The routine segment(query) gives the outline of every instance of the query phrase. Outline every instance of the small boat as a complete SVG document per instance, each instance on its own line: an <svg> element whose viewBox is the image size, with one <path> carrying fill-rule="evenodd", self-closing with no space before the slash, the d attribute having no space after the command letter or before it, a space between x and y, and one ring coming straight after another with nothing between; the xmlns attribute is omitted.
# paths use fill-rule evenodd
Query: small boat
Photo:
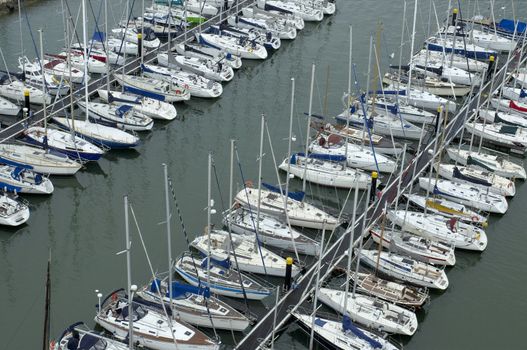
<svg viewBox="0 0 527 350"><path fill-rule="evenodd" d="M236 15L234 15L227 18L228 23L233 26L250 29L255 29L262 32L269 32L282 40L286 39L291 40L295 39L297 35L297 30L294 26L290 26L277 21L272 21L251 17L247 17Z"/></svg>
<svg viewBox="0 0 527 350"><path fill-rule="evenodd" d="M305 21L321 21L324 17L324 13L322 9L316 9L308 6L303 3L288 2L284 1L266 0L258 0L257 5L260 9L268 11L275 11L284 13L293 14L300 17Z"/></svg>
<svg viewBox="0 0 527 350"><path fill-rule="evenodd" d="M504 196L491 193L487 190L467 184L455 181L439 179L431 179L427 177L419 177L419 186L425 190L430 191L436 195L446 198L464 205L472 207L476 209L492 213L504 214L508 208L508 204L506 199Z"/></svg>
<svg viewBox="0 0 527 350"><path fill-rule="evenodd" d="M183 321L198 327L203 327L239 331L244 331L249 325L249 319L226 303L210 295L210 291L183 284L177 281L172 281L172 287L169 289L168 277L165 278L152 280L150 283L138 289L134 301L162 309L161 303L164 303L166 310L171 311L172 317L178 317ZM172 297L169 296L171 291Z"/></svg>
<svg viewBox="0 0 527 350"><path fill-rule="evenodd" d="M303 192L299 195L290 193L287 196L280 193L280 190L273 186L266 184L262 184L271 190L250 188L243 189L235 196L235 201L244 207L248 208L255 211L258 206L258 201L260 196L260 211L278 218L285 221L287 216L290 224L294 226L306 227L307 228L332 230L341 225L341 223L338 219L318 208L302 201L303 197ZM285 211L285 201L287 198L287 215ZM261 190L261 195L258 194Z"/></svg>
<svg viewBox="0 0 527 350"><path fill-rule="evenodd" d="M518 178L523 180L527 178L526 170L520 165L512 162L506 159L501 155L488 154L483 152L471 151L464 149L458 149L454 147L447 147L446 149L450 159L460 164L482 170L490 171L500 176L508 178Z"/></svg>
<svg viewBox="0 0 527 350"><path fill-rule="evenodd" d="M135 147L139 145L140 141L138 137L122 130L115 128L83 120L77 120L73 123L70 118L62 117L52 117L53 122L57 124L61 128L68 131L73 130L76 135L96 145L103 147L107 147L111 149L127 149ZM74 159L79 157L73 156Z"/></svg>
<svg viewBox="0 0 527 350"><path fill-rule="evenodd" d="M463 183L490 191L495 194L505 196L514 196L516 192L515 184L512 180L502 177L491 172L475 169L473 168L441 163L442 164L436 165L436 170L439 174L441 176L449 180Z"/></svg>
<svg viewBox="0 0 527 350"><path fill-rule="evenodd" d="M362 294L345 293L344 291L326 288L319 288L318 299L323 303L340 313L347 313L352 320L371 329L379 329L385 332L412 336L417 331L418 322L415 313L409 310L391 303ZM344 311L345 298L347 298L347 309Z"/></svg>
<svg viewBox="0 0 527 350"><path fill-rule="evenodd" d="M424 65L424 62L436 62L437 65L440 61L444 67L445 65L457 68L476 73L482 73L488 69L488 63L465 57L465 56L450 53L448 54L442 52L436 51L432 51L425 49L423 49L413 56L412 62L418 62Z"/></svg>
<svg viewBox="0 0 527 350"><path fill-rule="evenodd" d="M49 350L128 350L128 345L114 339L106 337L102 334L100 334L90 329L82 322L78 322L66 328L56 341L54 340L50 342Z"/></svg>
<svg viewBox="0 0 527 350"><path fill-rule="evenodd" d="M356 186L360 189L366 189L370 184L370 175L357 169L346 166L346 158L344 155L340 156L330 156L323 154L310 153L307 158L303 153L297 153L287 158L278 166L281 170L286 171L301 179L320 185L339 188L353 188Z"/></svg>
<svg viewBox="0 0 527 350"><path fill-rule="evenodd" d="M173 87L168 83L158 80L144 77L120 74L114 73L117 82L123 87L125 92L156 99L161 101L170 102L185 101L190 99L190 93L182 87Z"/></svg>
<svg viewBox="0 0 527 350"><path fill-rule="evenodd" d="M1 96L20 102L25 102L25 92L29 91L30 98L30 102L33 104L43 105L44 101L48 106L51 102L51 96L40 89L29 85L22 82L6 75L2 75L0 78L0 96ZM8 104L4 104L6 111L13 111L12 106Z"/></svg>
<svg viewBox="0 0 527 350"><path fill-rule="evenodd" d="M165 315L144 306L136 302L132 302L132 315L129 314L129 300L122 289L109 294L100 305L100 310L95 317L95 322L112 334L119 340L126 340L129 332L128 323L129 318L133 316L133 324L134 342L141 347L147 347L154 350L219 350L220 345L208 337L202 332L183 322L178 320L168 319Z"/></svg>
<svg viewBox="0 0 527 350"><path fill-rule="evenodd" d="M488 225L486 217L472 210L461 204L441 198L429 198L416 194L403 194L409 202L418 208L434 214L438 214L450 218L455 218L463 222L484 226Z"/></svg>
<svg viewBox="0 0 527 350"><path fill-rule="evenodd" d="M20 200L15 197L11 197L4 191L0 197L0 225L16 227L26 223L30 216L30 211L28 206L26 202Z"/></svg>
<svg viewBox="0 0 527 350"><path fill-rule="evenodd" d="M323 345L325 349L352 350L373 350L377 349L386 350L398 350L398 348L383 337L359 327L353 324L348 316L344 315L342 322L332 320L320 317L315 317L314 322L311 315L294 312L293 315L298 321L299 326L306 330L309 334L313 326L315 338Z"/></svg>
<svg viewBox="0 0 527 350"><path fill-rule="evenodd" d="M309 151L313 153L326 155L334 157L337 156L345 156L347 159L347 165L350 167L359 169L391 173L397 168L396 162L390 158L382 154L376 152L374 153L371 146L364 146L355 144L350 142L346 143L344 138L338 135L332 134L328 136L320 134L313 140L309 147Z"/></svg>
<svg viewBox="0 0 527 350"><path fill-rule="evenodd" d="M478 46L474 44L465 42L462 38L436 37L431 37L425 40L425 45L432 51L438 51L448 53L453 53L460 55L470 58L484 61L488 61L491 56L497 57L497 52L483 47Z"/></svg>
<svg viewBox="0 0 527 350"><path fill-rule="evenodd" d="M261 45L254 43L252 43L245 38L238 39L233 37L223 36L214 34L202 33L196 33L197 40L200 45L212 47L246 59L266 59L268 55L267 50Z"/></svg>
<svg viewBox="0 0 527 350"><path fill-rule="evenodd" d="M453 244L456 248L469 250L482 251L486 249L487 243L487 237L483 229L464 223L460 222L455 218L448 219L443 216L412 211L394 210L388 212L388 219L406 231L408 231L429 239L435 240L439 240L448 244Z"/></svg>
<svg viewBox="0 0 527 350"><path fill-rule="evenodd" d="M20 112L21 108L17 105L4 98L0 96L0 115L15 116L17 116Z"/></svg>
<svg viewBox="0 0 527 350"><path fill-rule="evenodd" d="M120 106L123 105L128 105L133 107L135 113L147 116L154 119L167 120L174 120L177 116L177 111L174 105L169 103L147 97L128 94L116 91L112 91L108 92L108 90L98 89L97 91L101 100L105 102Z"/></svg>
<svg viewBox="0 0 527 350"><path fill-rule="evenodd" d="M444 265L451 266L455 265L456 259L453 247L443 242L427 239L408 232L390 228L383 230L377 226L369 230L372 238L377 244L381 244L385 248L411 257L419 261L436 265Z"/></svg>
<svg viewBox="0 0 527 350"><path fill-rule="evenodd" d="M176 55L171 58L172 62L169 62L169 58L167 54L162 53L157 55L157 60L160 66L171 68L177 68L179 67L187 71L204 76L205 78L221 82L226 82L232 80L234 76L233 68L228 65L225 65L220 62L215 62L209 59L205 60L201 58L192 57L188 57L181 55Z"/></svg>
<svg viewBox="0 0 527 350"><path fill-rule="evenodd" d="M210 233L211 256L216 261L227 261L231 255L236 254L238 264L237 268L242 271L271 276L277 276L281 277L285 276L286 264L286 260L278 255L265 248L260 246L257 240L248 237L244 235L231 234L232 238L232 243L227 232L218 230L215 230ZM191 243L191 245L205 255L208 253L209 237L205 234L194 239ZM293 277L301 271L297 266L293 266L292 271Z"/></svg>
<svg viewBox="0 0 527 350"><path fill-rule="evenodd" d="M104 103L90 102L89 101L87 107L84 101L78 101L77 104L82 111L87 112L91 120L104 125L126 130L141 131L151 130L153 126L153 120L149 117L134 113L133 106L125 105L117 106Z"/></svg>
<svg viewBox="0 0 527 350"><path fill-rule="evenodd" d="M88 161L97 161L104 154L104 150L89 142L79 137L63 131L55 129L46 129L42 127L34 126L24 130L24 140L31 144L58 152L62 153L75 160Z"/></svg>
<svg viewBox="0 0 527 350"><path fill-rule="evenodd" d="M52 194L54 190L54 187L51 181L43 175L32 171L26 168L18 166L18 167L6 165L0 165L0 189L4 189L4 190L18 193L37 194Z"/></svg>
<svg viewBox="0 0 527 350"><path fill-rule="evenodd" d="M239 56L228 53L223 50L215 48L215 47L199 45L200 44L179 44L175 46L176 52L181 55L188 57L192 57L206 59L210 59L216 63L220 62L224 64L228 65L234 69L238 69L241 68L242 64L241 58Z"/></svg>
<svg viewBox="0 0 527 350"><path fill-rule="evenodd" d="M361 253L361 262L373 268L378 268L379 271L393 278L419 286L441 290L446 290L449 284L448 279L444 270L422 262L417 261L409 257L383 251L371 250L363 250Z"/></svg>
<svg viewBox="0 0 527 350"><path fill-rule="evenodd" d="M0 162L6 164L26 167L38 173L54 175L74 175L82 166L82 164L71 159L62 153L55 152L35 147L25 145L2 143L0 146Z"/></svg>
<svg viewBox="0 0 527 350"><path fill-rule="evenodd" d="M316 241L306 236L295 229L290 229L286 223L264 213L259 213L259 220L258 222L256 210L248 210L240 207L225 213L223 220L224 225L237 234L251 237L252 240L256 236L258 241L266 245L278 248L281 250L291 251L306 255L319 255L320 244Z"/></svg>
<svg viewBox="0 0 527 350"><path fill-rule="evenodd" d="M65 59L53 57L49 57L43 61L44 65L44 72L56 77L59 79L63 79L72 83L82 84L85 80L90 81L90 76L85 76L84 71L81 70L69 65Z"/></svg>
<svg viewBox="0 0 527 350"><path fill-rule="evenodd" d="M176 261L175 270L185 281L193 286L203 288L208 288L212 292L218 295L222 295L234 298L238 298L252 300L261 300L271 295L271 290L263 286L252 278L232 268L231 263L229 259L219 261L212 257L211 258L210 270L207 266L208 258L196 259L188 255L184 255Z"/></svg>
<svg viewBox="0 0 527 350"><path fill-rule="evenodd" d="M428 299L428 289L417 287L386 280L379 277L374 274L358 272L360 273L350 273L350 277L356 285L357 290L375 297L403 306L411 308L420 308Z"/></svg>

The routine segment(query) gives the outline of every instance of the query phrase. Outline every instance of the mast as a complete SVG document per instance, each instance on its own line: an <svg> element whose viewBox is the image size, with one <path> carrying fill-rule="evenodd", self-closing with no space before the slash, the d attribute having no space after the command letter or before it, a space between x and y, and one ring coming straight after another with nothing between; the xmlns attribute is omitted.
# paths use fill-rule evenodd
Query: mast
<svg viewBox="0 0 527 350"><path fill-rule="evenodd" d="M50 315L51 293L50 267L51 259L51 253L48 258L47 269L47 273L45 289L45 303L44 326L43 338L42 349L44 350L49 350L50 324Z"/></svg>
<svg viewBox="0 0 527 350"><path fill-rule="evenodd" d="M306 190L306 184L307 162L307 158L309 150L310 133L310 129L312 109L312 102L314 85L315 65L313 62L312 66L311 75L310 96L309 98L308 117L306 136L305 153L306 160L304 166L303 178L302 191L305 192ZM291 115L293 112L293 101L294 95L293 93L291 103Z"/></svg>
<svg viewBox="0 0 527 350"><path fill-rule="evenodd" d="M256 235L258 235L259 229L260 218L261 204L261 195L262 175L262 171L263 149L264 130L265 126L265 115L261 114L261 130L260 139L259 158L258 181L258 197L257 208L256 231ZM258 243L258 239L256 239L257 245ZM287 201L287 196L285 200Z"/></svg>
<svg viewBox="0 0 527 350"><path fill-rule="evenodd" d="M89 59L87 54L84 58L84 79L85 101L85 109L86 115L85 117L86 121L89 121L89 109L88 102L89 104L88 83L88 61ZM87 27L86 9L86 0L82 0L82 7L83 29L83 47L86 48L87 46L87 32L86 25ZM71 81L71 75L70 78Z"/></svg>
<svg viewBox="0 0 527 350"><path fill-rule="evenodd" d="M169 199L169 192L168 175L167 164L163 163L164 176L165 188L165 201L166 213L167 235L168 262L168 272L169 270L168 276L169 287L168 289L169 293L169 297L170 303L169 301L170 310L172 310L172 264L171 241L171 225L170 221L171 219Z"/></svg>
<svg viewBox="0 0 527 350"><path fill-rule="evenodd" d="M323 252L325 236L326 226L326 222L325 219L323 223L321 244L319 254L319 258L317 264L317 273L316 277L315 286L313 305L313 310L311 324L311 330L309 348L310 350L313 349L314 334L315 318L316 320L317 303L320 278L321 261L322 261Z"/></svg>
<svg viewBox="0 0 527 350"><path fill-rule="evenodd" d="M413 27L412 31L411 44L410 55L413 55L415 40L416 22L417 12L418 0L415 0L414 8ZM412 77L412 69L410 69L408 75L407 98L409 96L410 92Z"/></svg>
<svg viewBox="0 0 527 350"><path fill-rule="evenodd" d="M107 72L106 73L107 77L106 82L106 87L108 95L110 94L110 67L109 58L110 52L108 44L108 0L104 0L105 12L105 34L104 41L105 39L106 59L106 68Z"/></svg>
<svg viewBox="0 0 527 350"><path fill-rule="evenodd" d="M46 89L46 83L44 73L43 62L44 58L43 47L43 38L42 40L43 33L43 29L39 29L38 31L39 35L40 51L41 56L40 59L40 63L42 82L42 90L44 94L47 94ZM43 117L44 123L45 137L44 135L45 142L44 146L46 147L47 139L47 112L46 99L44 96L43 103Z"/></svg>
<svg viewBox="0 0 527 350"><path fill-rule="evenodd" d="M128 215L129 213L128 196L125 195L124 198L125 220L125 234L126 244L125 242L126 250L127 274L127 283L128 303L128 307L129 321L128 328L129 348L133 350L133 312L132 301L133 303L132 292L133 292L131 282L131 254L130 256L131 243L129 233L129 220ZM85 0L83 0L84 5Z"/></svg>
<svg viewBox="0 0 527 350"><path fill-rule="evenodd" d="M288 147L288 151L287 155L288 159L287 163L286 180L286 188L285 190L287 195L289 189L289 181L290 171L291 163L290 165L291 157L291 149L292 137L293 117L294 103L295 83L295 79L291 77L291 100L290 113L289 128ZM288 201L285 199L284 208L285 213L287 213L287 209ZM306 159L305 164L307 169L307 152L306 155ZM304 174L305 175L305 169ZM304 178L305 181L305 176Z"/></svg>
<svg viewBox="0 0 527 350"><path fill-rule="evenodd" d="M363 217L362 225L361 227L359 241L359 248L358 253L356 257L357 260L355 266L356 264L355 275L355 281L358 277L358 272L360 264L361 253L363 244L363 236L367 218L368 214L368 209L369 201L371 190L371 186L368 186L367 192L367 196L365 197L365 201ZM356 288L356 282L355 282L352 290L352 296L353 300L355 298Z"/></svg>
<svg viewBox="0 0 527 350"><path fill-rule="evenodd" d="M348 136L349 126L351 115L350 106L351 90L352 68L352 27L350 24L349 29L349 51L348 74L348 84L347 88L346 109L346 117L347 115L346 122L345 153L345 157L343 169L347 168L348 144Z"/></svg>
<svg viewBox="0 0 527 350"><path fill-rule="evenodd" d="M208 187L207 196L207 232L208 236L207 265L207 287L211 288L210 287L210 272L211 250L211 200L212 202L211 195L211 184L212 160L212 156L210 152L208 155L208 178L207 189Z"/></svg>
<svg viewBox="0 0 527 350"><path fill-rule="evenodd" d="M21 52L21 56L24 56L24 48L22 26L22 15L21 13L22 9L21 4L21 0L18 0L18 10L19 28L20 36ZM25 66L23 68L23 72L25 72ZM25 65L25 60L22 61L24 62L23 64Z"/></svg>
<svg viewBox="0 0 527 350"><path fill-rule="evenodd" d="M66 30L67 52L67 57L66 62L68 66L69 82L70 89L69 93L70 97L70 114L72 126L71 131L71 136L72 140L75 140L74 109L74 101L72 85L71 79L72 75L71 56L70 22L72 20L70 15L68 11L68 16L65 24Z"/></svg>
<svg viewBox="0 0 527 350"><path fill-rule="evenodd" d="M348 297L351 272L351 265L353 253L354 237L356 221L356 213L358 193L358 180L355 184L355 188L354 195L352 216L350 238L348 252L348 257L347 266L346 273L347 271L346 279L344 299L343 312L344 315L347 314Z"/></svg>

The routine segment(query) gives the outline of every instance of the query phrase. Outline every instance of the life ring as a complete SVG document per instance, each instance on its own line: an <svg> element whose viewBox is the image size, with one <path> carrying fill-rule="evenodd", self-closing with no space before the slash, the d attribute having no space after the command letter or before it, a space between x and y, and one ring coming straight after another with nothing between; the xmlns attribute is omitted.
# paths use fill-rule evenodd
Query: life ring
<svg viewBox="0 0 527 350"><path fill-rule="evenodd" d="M111 296L112 301L117 301L118 298L117 293L113 293Z"/></svg>
<svg viewBox="0 0 527 350"><path fill-rule="evenodd" d="M181 90L175 90L176 95L177 94L181 94Z"/></svg>
<svg viewBox="0 0 527 350"><path fill-rule="evenodd" d="M474 222L478 222L479 220L479 218L475 215L471 217L472 221Z"/></svg>

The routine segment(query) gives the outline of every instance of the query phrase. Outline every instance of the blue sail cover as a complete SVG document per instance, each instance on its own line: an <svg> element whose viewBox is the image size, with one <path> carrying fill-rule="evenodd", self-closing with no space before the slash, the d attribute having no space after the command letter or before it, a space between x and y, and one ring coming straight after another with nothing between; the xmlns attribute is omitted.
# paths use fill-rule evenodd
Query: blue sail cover
<svg viewBox="0 0 527 350"><path fill-rule="evenodd" d="M139 97L138 97L134 100L118 98L114 96L111 92L108 92L108 102L110 103L114 102L118 102L130 104L137 104L137 105L141 104L141 101Z"/></svg>
<svg viewBox="0 0 527 350"><path fill-rule="evenodd" d="M527 92L522 88L519 95L520 98L524 98L527 97Z"/></svg>
<svg viewBox="0 0 527 350"><path fill-rule="evenodd" d="M516 31L517 35L522 34L525 32L527 25L525 22L521 22L508 19L503 19L498 22L497 27L502 30L508 32L512 34Z"/></svg>
<svg viewBox="0 0 527 350"><path fill-rule="evenodd" d="M182 296L188 293L199 295L209 298L210 296L210 291L208 287L195 287L190 285L179 283L181 282L174 281L172 284L172 297L175 298ZM159 286L161 285L161 281L158 279L154 279L151 284L150 291L153 293L157 293L159 290ZM166 296L169 297L169 293L167 291Z"/></svg>
<svg viewBox="0 0 527 350"><path fill-rule="evenodd" d="M210 257L211 266L212 265L214 265L228 269L231 267L231 263L229 258L227 258L223 260L215 259L212 257ZM201 267L206 268L207 266L207 264L208 258L204 258L201 264Z"/></svg>
<svg viewBox="0 0 527 350"><path fill-rule="evenodd" d="M346 161L346 156L342 155L332 155L326 154L311 153L308 157L310 158L323 160L337 162L342 162ZM304 156L304 154L302 153L298 153L299 156Z"/></svg>
<svg viewBox="0 0 527 350"><path fill-rule="evenodd" d="M460 170L456 167L454 167L453 173L453 177L456 178L471 182L472 183L479 184L485 186L491 186L492 184L486 180L473 177L462 174Z"/></svg>
<svg viewBox="0 0 527 350"><path fill-rule="evenodd" d="M382 348L382 344L374 339L365 334L362 330L355 326L349 316L345 315L344 314L342 323L343 331L346 332L350 331L351 332L358 337L368 342L373 348L378 349Z"/></svg>
<svg viewBox="0 0 527 350"><path fill-rule="evenodd" d="M14 178L12 179L20 180L20 174L24 171L24 167L18 166L12 171L11 176Z"/></svg>
<svg viewBox="0 0 527 350"><path fill-rule="evenodd" d="M303 200L305 193L301 191L297 191L299 192L288 192L287 195L290 198L294 200L301 201ZM281 192L279 188L275 186L266 183L262 183L263 186L267 189L273 192L279 193L286 194L285 191L283 191Z"/></svg>
<svg viewBox="0 0 527 350"><path fill-rule="evenodd" d="M392 90L379 90L377 91L371 91L370 94L385 95L398 95L405 96L406 94L406 90L398 90L400 91Z"/></svg>
<svg viewBox="0 0 527 350"><path fill-rule="evenodd" d="M94 41L103 42L105 41L105 33L103 32L95 31L92 37L93 42Z"/></svg>
<svg viewBox="0 0 527 350"><path fill-rule="evenodd" d="M80 341L79 348L78 346L77 350L86 350L95 349L94 345L100 341L101 339L102 338L98 337L85 333L82 337Z"/></svg>
<svg viewBox="0 0 527 350"><path fill-rule="evenodd" d="M133 94L142 96L154 99L161 101L165 101L165 96L160 94L159 94L149 91L131 86L125 84L124 89L125 92L129 92Z"/></svg>
<svg viewBox="0 0 527 350"><path fill-rule="evenodd" d="M125 114L133 108L132 106L127 105L123 105L117 108L115 113L118 117L122 118Z"/></svg>

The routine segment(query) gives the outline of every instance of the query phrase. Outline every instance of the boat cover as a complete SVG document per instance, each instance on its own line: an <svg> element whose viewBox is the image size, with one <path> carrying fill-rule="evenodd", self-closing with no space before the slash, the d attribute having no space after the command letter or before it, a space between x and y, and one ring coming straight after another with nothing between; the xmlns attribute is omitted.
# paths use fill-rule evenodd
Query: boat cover
<svg viewBox="0 0 527 350"><path fill-rule="evenodd" d="M127 105L123 105L117 108L115 113L116 115L117 116L121 118L134 107Z"/></svg>
<svg viewBox="0 0 527 350"><path fill-rule="evenodd" d="M197 287L185 284L175 281L173 281L171 291L172 289L172 297L175 298L183 296L187 293L195 294L205 296L203 297L210 298L210 291L208 287ZM150 290L153 294L158 292L158 288L161 284L161 281L159 279L155 279L151 284ZM166 296L169 297L169 293L167 291Z"/></svg>
<svg viewBox="0 0 527 350"><path fill-rule="evenodd" d="M301 201L303 200L305 193L306 192L300 191L296 192L288 192L287 195L290 198L294 200ZM281 190L277 187L266 183L262 183L263 186L267 189L273 192L285 194L285 191L279 191Z"/></svg>
<svg viewBox="0 0 527 350"><path fill-rule="evenodd" d="M358 337L368 342L373 348L378 349L382 348L382 344L374 339L365 334L364 332L353 324L351 319L349 316L345 315L344 314L342 323L343 331L346 332L351 332Z"/></svg>
<svg viewBox="0 0 527 350"><path fill-rule="evenodd" d="M508 19L502 19L497 25L499 29L511 33L511 34L515 32L518 34L524 33L526 29L527 25L525 22L521 22Z"/></svg>
<svg viewBox="0 0 527 350"><path fill-rule="evenodd" d="M492 184L484 179L476 178L478 177L469 176L462 174L458 167L454 167L453 172L453 177L459 179L468 181L473 183L482 185L487 186L491 186Z"/></svg>

